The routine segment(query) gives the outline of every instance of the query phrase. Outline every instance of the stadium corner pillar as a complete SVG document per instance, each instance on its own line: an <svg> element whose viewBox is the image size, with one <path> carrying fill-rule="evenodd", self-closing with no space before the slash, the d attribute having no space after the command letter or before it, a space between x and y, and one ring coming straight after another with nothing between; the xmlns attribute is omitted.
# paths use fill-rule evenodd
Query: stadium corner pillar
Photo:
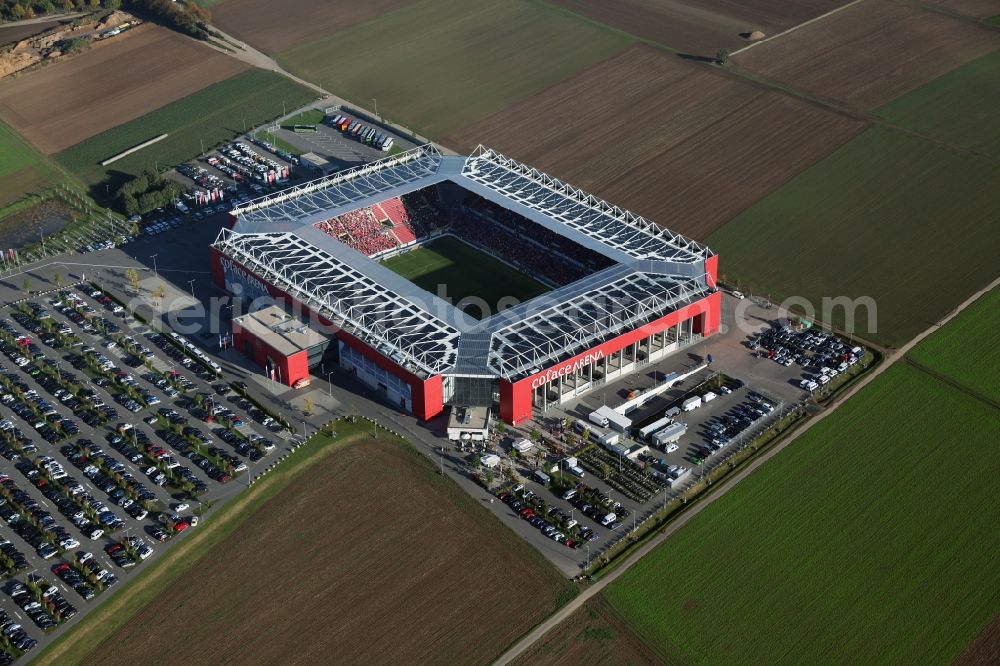
<svg viewBox="0 0 1000 666"><path fill-rule="evenodd" d="M213 284L220 289L226 290L226 286L225 275L222 260L224 256L217 248L209 246L210 266Z"/></svg>
<svg viewBox="0 0 1000 666"><path fill-rule="evenodd" d="M612 355L641 340L688 320L692 321L692 332L706 337L718 333L720 325L722 292L716 291L702 299L668 314L661 318L646 325L623 334L537 373L514 382L500 378L500 418L514 427L532 418L534 390L564 376L571 374Z"/></svg>
<svg viewBox="0 0 1000 666"><path fill-rule="evenodd" d="M715 289L719 286L717 285L718 273L718 255L716 254L705 259L705 271L709 278L708 283L711 288Z"/></svg>

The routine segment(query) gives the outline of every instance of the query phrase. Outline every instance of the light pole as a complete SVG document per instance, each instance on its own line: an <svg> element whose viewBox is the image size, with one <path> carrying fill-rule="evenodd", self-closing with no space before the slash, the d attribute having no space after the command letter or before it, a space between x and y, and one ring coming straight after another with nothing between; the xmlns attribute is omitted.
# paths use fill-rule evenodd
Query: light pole
<svg viewBox="0 0 1000 666"><path fill-rule="evenodd" d="M328 381L329 397L332 398L332 382L330 378L331 378L332 374L334 374L334 371L330 371L332 372L326 373L327 381Z"/></svg>
<svg viewBox="0 0 1000 666"><path fill-rule="evenodd" d="M158 255L159 254L152 254L150 256L153 262L154 276L158 277L157 269L156 264L156 259Z"/></svg>
<svg viewBox="0 0 1000 666"><path fill-rule="evenodd" d="M193 285L196 279L192 279L188 281L190 286L191 294L193 299L197 300L194 292Z"/></svg>

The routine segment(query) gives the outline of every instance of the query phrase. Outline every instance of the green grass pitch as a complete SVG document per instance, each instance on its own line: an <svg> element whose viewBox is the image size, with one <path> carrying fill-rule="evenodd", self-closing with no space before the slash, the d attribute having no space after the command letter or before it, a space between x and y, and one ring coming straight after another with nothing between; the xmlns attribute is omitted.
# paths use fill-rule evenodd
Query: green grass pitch
<svg viewBox="0 0 1000 666"><path fill-rule="evenodd" d="M457 305L464 299L477 299L476 303L485 303L489 310L485 313L472 302L464 309L469 315L481 319L511 305L528 300L549 290L545 285L481 251L453 237L445 237L430 242L422 247L384 261L386 267L411 281L418 286Z"/></svg>

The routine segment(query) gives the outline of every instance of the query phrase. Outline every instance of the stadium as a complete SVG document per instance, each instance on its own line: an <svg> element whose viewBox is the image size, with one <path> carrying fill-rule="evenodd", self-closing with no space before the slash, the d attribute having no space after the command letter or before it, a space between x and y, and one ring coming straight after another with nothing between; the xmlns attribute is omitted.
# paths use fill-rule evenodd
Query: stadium
<svg viewBox="0 0 1000 666"><path fill-rule="evenodd" d="M449 407L483 407L513 426L531 418L534 412L571 400L695 343L719 329L721 295L716 287L718 256L706 247L483 146L467 157L444 155L433 146L424 146L248 202L232 211L230 220L210 248L214 284L245 301L278 301L297 314L234 320L234 347L254 358L274 380L293 386L306 383L311 369L339 367L356 376L394 406L427 421Z"/></svg>

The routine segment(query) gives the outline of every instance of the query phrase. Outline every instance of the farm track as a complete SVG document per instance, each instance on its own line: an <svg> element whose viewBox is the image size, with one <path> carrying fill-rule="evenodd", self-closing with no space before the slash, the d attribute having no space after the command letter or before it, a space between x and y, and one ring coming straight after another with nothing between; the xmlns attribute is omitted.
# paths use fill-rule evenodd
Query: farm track
<svg viewBox="0 0 1000 666"><path fill-rule="evenodd" d="M901 359L905 359L907 353L924 339L941 328L988 292L1000 285L1000 277L974 293L939 322L929 327L885 359L882 363L854 385L849 390L787 438L757 458L744 468L718 486L707 498L680 516L655 537L641 546L621 564L601 580L586 588L575 598L531 631L494 662L495 666L503 666L510 663L539 641L543 636L556 627L636 564L644 557L685 526L696 516L764 464L780 453L802 435L821 421Z"/></svg>
<svg viewBox="0 0 1000 666"><path fill-rule="evenodd" d="M935 379L944 383L967 395L971 398L981 402L992 408L1000 410L1000 402L995 401L973 389L952 379L945 375L917 361L910 357L906 357L906 363L912 367Z"/></svg>

